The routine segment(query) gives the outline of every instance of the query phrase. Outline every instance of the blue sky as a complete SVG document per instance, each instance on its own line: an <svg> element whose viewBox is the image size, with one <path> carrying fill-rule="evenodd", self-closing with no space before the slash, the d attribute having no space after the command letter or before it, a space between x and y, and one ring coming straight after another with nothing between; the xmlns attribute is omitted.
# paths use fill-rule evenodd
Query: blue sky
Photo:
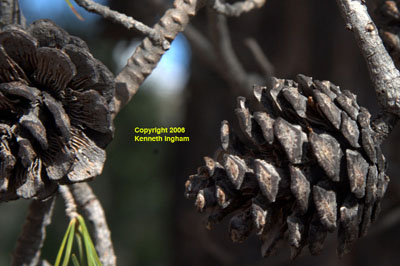
<svg viewBox="0 0 400 266"><path fill-rule="evenodd" d="M147 79L146 82L152 86L156 92L163 94L169 94L182 91L189 77L189 72L188 72L190 61L190 47L188 42L182 34L179 34L172 43L170 49L163 56L157 67ZM136 48L139 44L140 40L133 40L130 42L122 41L117 44L113 52L113 57L117 65L118 71L123 67L128 59L133 53Z"/></svg>
<svg viewBox="0 0 400 266"><path fill-rule="evenodd" d="M83 23L84 26L92 25L100 18L98 15L90 13L85 10L77 5L73 0L70 1L78 12L85 20L83 22L77 19L69 7L65 0L20 0L21 10L22 8L23 13L27 20L27 23L30 23L35 20L41 18L46 18L51 19L59 25L63 27L67 26L69 24ZM95 1L103 4L107 4L108 0L97 0Z"/></svg>

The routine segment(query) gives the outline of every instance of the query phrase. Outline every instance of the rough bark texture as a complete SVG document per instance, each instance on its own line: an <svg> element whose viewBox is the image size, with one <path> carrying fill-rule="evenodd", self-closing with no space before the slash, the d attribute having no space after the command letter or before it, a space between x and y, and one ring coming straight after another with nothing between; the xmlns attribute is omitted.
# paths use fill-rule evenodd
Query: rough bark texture
<svg viewBox="0 0 400 266"><path fill-rule="evenodd" d="M96 13L101 15L105 18L117 23L121 24L128 29L135 29L148 37L157 43L163 46L168 47L169 43L165 43L161 36L160 36L159 32L154 29L147 26L141 22L134 19L133 18L112 10L108 7L102 5L90 0L76 0L75 2L82 7L91 12Z"/></svg>
<svg viewBox="0 0 400 266"><path fill-rule="evenodd" d="M158 63L161 57L168 49L168 48L153 42L150 38L146 37L136 49L133 55L128 61L126 65L116 78L117 85L116 90L115 112L117 113L134 95L143 81L152 71ZM188 23L191 16L195 15L197 10L203 5L203 1L199 0L175 0L174 4L174 8L168 9L158 23L153 28L160 33L163 38L171 42L175 38L178 33L183 31Z"/></svg>
<svg viewBox="0 0 400 266"><path fill-rule="evenodd" d="M65 208L65 212L70 221L76 218L78 214L77 209L77 207L73 196L71 192L69 187L66 185L60 185L58 189L58 190L60 194L64 200Z"/></svg>
<svg viewBox="0 0 400 266"><path fill-rule="evenodd" d="M12 266L37 266L40 260L41 249L43 245L44 241L46 237L46 228L51 222L51 218L53 210L55 199L51 198L46 201L42 201L32 200L29 209L27 217L20 236L18 239L16 247L13 254Z"/></svg>
<svg viewBox="0 0 400 266"><path fill-rule="evenodd" d="M369 15L364 1L358 0L338 0L337 2L346 21L348 29L353 31L361 51L365 59L370 75L370 77L374 85L377 98L381 106L385 111L393 113L400 117L400 73L395 66L392 59L386 50L380 37L376 26Z"/></svg>

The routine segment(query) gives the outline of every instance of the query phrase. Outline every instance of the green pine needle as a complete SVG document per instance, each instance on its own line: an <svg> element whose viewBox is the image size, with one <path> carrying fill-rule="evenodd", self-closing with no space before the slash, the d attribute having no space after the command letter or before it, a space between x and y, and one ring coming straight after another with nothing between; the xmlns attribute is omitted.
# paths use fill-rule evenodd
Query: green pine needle
<svg viewBox="0 0 400 266"><path fill-rule="evenodd" d="M75 254L72 254L71 260L72 259L73 266L80 266L84 264L79 264L78 260Z"/></svg>
<svg viewBox="0 0 400 266"><path fill-rule="evenodd" d="M82 216L78 216L77 219L78 217L79 222L82 227L83 237L86 250L87 257L87 261L89 266L96 266L101 265L101 263L98 257L97 253L95 249L92 241L90 237L89 232Z"/></svg>
<svg viewBox="0 0 400 266"><path fill-rule="evenodd" d="M72 219L70 225L71 229L69 232L67 244L65 253L64 258L64 260L62 266L68 266L69 261L71 256L72 246L74 238L75 229L75 225L77 220L76 219Z"/></svg>
<svg viewBox="0 0 400 266"><path fill-rule="evenodd" d="M78 246L78 249L80 261L80 265L84 265L84 253L82 241L82 228L79 224L78 226L78 231L75 235Z"/></svg>
<svg viewBox="0 0 400 266"><path fill-rule="evenodd" d="M87 228L83 218L81 215L77 215L75 219L74 217L70 222L60 247L54 266L60 266L61 259L63 258L62 266L68 266L71 259L73 266L102 266ZM72 252L74 240L74 237L76 240L79 258ZM86 258L86 265L85 262L85 256Z"/></svg>
<svg viewBox="0 0 400 266"><path fill-rule="evenodd" d="M65 234L62 242L56 259L55 266L59 266L63 253L67 239L69 235L69 233L71 229L71 225L73 221L74 220L71 220L69 225Z"/></svg>

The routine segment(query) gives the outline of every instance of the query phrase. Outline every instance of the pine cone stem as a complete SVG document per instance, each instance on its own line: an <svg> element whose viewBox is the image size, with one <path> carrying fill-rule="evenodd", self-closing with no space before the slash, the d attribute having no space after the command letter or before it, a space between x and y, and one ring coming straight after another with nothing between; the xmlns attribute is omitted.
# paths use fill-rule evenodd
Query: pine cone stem
<svg viewBox="0 0 400 266"><path fill-rule="evenodd" d="M75 202L74 198L69 187L66 185L60 185L58 190L60 194L64 200L65 206L65 212L67 216L70 220L72 220L78 216L77 206Z"/></svg>

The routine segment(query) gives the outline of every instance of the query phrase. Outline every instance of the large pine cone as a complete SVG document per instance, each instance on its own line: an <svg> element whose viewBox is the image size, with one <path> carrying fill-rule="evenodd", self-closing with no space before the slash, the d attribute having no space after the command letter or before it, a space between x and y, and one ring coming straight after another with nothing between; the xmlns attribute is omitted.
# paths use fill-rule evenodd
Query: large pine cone
<svg viewBox="0 0 400 266"><path fill-rule="evenodd" d="M84 41L69 34L49 20L40 20L33 23L25 30L16 25L8 25L0 31L0 180L0 201L14 200L20 197L41 199L49 196L57 190L57 184L85 181L101 173L105 159L105 146L112 140L113 129L111 117L112 102L115 87L113 75L101 62L93 58Z"/></svg>
<svg viewBox="0 0 400 266"><path fill-rule="evenodd" d="M316 255L322 250L327 233L337 229L338 237L338 252L340 256L348 252L355 241L366 234L371 222L375 220L380 210L380 202L386 190L389 179L385 174L385 160L370 124L370 113L356 103L356 96L349 91L343 90L328 81L318 81L302 75L297 75L297 82L273 78L269 87L254 87L254 94L259 106L255 112L250 111L245 98L239 97L236 112L244 138L240 139L229 126L227 121L222 121L221 134L222 149L218 152L215 160L205 156L205 166L200 167L197 174L190 176L186 184L186 196L195 200L195 205L199 211L210 210L207 223L209 228L231 213L229 231L231 239L235 242L243 242L253 230L259 235L263 243L261 250L263 256L267 256L273 251L280 240L286 239L291 248L291 258L298 256L304 246L308 245L311 254Z"/></svg>

